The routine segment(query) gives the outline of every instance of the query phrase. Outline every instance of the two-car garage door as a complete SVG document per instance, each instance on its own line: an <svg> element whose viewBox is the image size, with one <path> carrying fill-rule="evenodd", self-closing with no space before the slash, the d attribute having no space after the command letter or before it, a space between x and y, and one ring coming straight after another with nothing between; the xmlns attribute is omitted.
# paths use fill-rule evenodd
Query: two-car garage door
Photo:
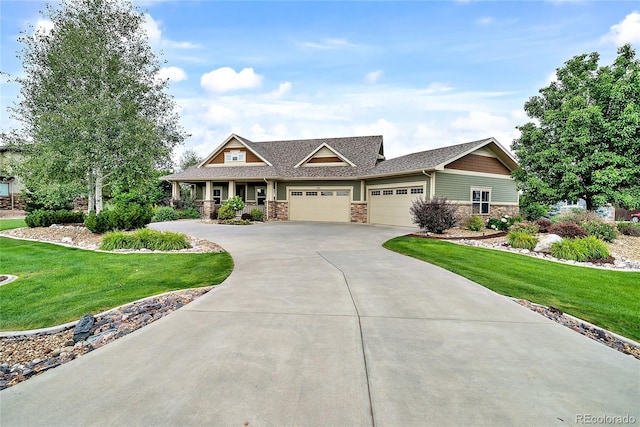
<svg viewBox="0 0 640 427"><path fill-rule="evenodd" d="M350 201L351 199L349 190L338 190L327 188L329 189L307 190L289 190L289 220L310 221L350 222Z"/></svg>
<svg viewBox="0 0 640 427"><path fill-rule="evenodd" d="M410 186L391 186L387 188L377 188L368 190L368 200L369 222L373 224L395 225L402 226L414 226L410 212L411 205L415 200L424 196L424 187Z"/></svg>

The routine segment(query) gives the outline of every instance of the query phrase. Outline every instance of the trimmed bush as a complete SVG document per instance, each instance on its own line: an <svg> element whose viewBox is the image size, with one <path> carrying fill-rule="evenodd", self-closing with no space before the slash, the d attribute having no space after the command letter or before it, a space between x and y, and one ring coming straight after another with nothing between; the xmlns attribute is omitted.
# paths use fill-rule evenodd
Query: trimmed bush
<svg viewBox="0 0 640 427"><path fill-rule="evenodd" d="M541 218L537 220L536 219L535 223L538 227L538 232L543 233L548 233L552 226L552 222L548 219L544 218Z"/></svg>
<svg viewBox="0 0 640 427"><path fill-rule="evenodd" d="M640 237L640 224L629 222L619 222L617 225L618 230L621 234L629 236Z"/></svg>
<svg viewBox="0 0 640 427"><path fill-rule="evenodd" d="M457 219L455 215L457 208L454 204L449 203L445 198L437 198L426 200L420 198L414 201L410 209L412 217L412 221L425 231L443 234L445 230L452 228L456 225Z"/></svg>
<svg viewBox="0 0 640 427"><path fill-rule="evenodd" d="M163 232L149 229L139 229L132 232L115 231L107 233L103 236L100 249L104 250L131 249L135 250L142 249L167 251L185 249L192 247L187 240L187 236L181 233L170 232L168 231Z"/></svg>
<svg viewBox="0 0 640 427"><path fill-rule="evenodd" d="M84 212L64 210L35 210L26 215L25 220L27 226L31 228L38 227L48 227L54 224L68 224L83 223L85 219L85 215Z"/></svg>
<svg viewBox="0 0 640 427"><path fill-rule="evenodd" d="M518 222L514 224L513 224L510 229L511 232L523 232L532 236L536 236L539 231L538 225L534 223L530 222Z"/></svg>
<svg viewBox="0 0 640 427"><path fill-rule="evenodd" d="M580 224L585 231L587 232L588 236L594 236L597 238L606 242L611 242L617 238L618 234L614 225L606 223L602 221L588 221Z"/></svg>
<svg viewBox="0 0 640 427"><path fill-rule="evenodd" d="M234 197L226 200L223 204L223 206L228 206L230 207L235 211L233 212L244 209L245 205L244 200L243 202L239 195Z"/></svg>
<svg viewBox="0 0 640 427"><path fill-rule="evenodd" d="M249 220L249 222L252 218L251 214L249 213L243 213L241 216L241 220Z"/></svg>
<svg viewBox="0 0 640 427"><path fill-rule="evenodd" d="M575 223L571 222L566 222L553 225L550 229L550 232L558 235L564 238L573 238L586 237L587 235L586 231L582 227Z"/></svg>
<svg viewBox="0 0 640 427"><path fill-rule="evenodd" d="M124 231L142 228L150 223L153 215L151 205L142 206L137 204L130 204L128 205L118 205L112 209L104 210L97 215L93 211L85 218L85 226L94 233L103 233L116 230Z"/></svg>
<svg viewBox="0 0 640 427"><path fill-rule="evenodd" d="M262 210L258 208L254 208L250 211L251 219L254 221L260 222L264 221L264 214Z"/></svg>
<svg viewBox="0 0 640 427"><path fill-rule="evenodd" d="M222 221L223 224L234 225L251 225L251 221L250 220L234 219L227 219Z"/></svg>
<svg viewBox="0 0 640 427"><path fill-rule="evenodd" d="M582 262L590 260L596 260L609 258L610 254L608 249L605 243L593 236L574 239L564 239L560 242L554 243L551 249L551 255L559 259L572 260Z"/></svg>
<svg viewBox="0 0 640 427"><path fill-rule="evenodd" d="M477 215L472 215L474 216L468 217L465 221L465 228L472 231L480 231L484 227L484 223L481 217Z"/></svg>
<svg viewBox="0 0 640 427"><path fill-rule="evenodd" d="M536 203L532 203L528 205L520 207L520 210L526 219L530 221L534 221L548 214L550 207L547 205L543 205Z"/></svg>
<svg viewBox="0 0 640 427"><path fill-rule="evenodd" d="M189 207L183 210L179 211L178 210L178 214L179 218L190 219L197 219L201 218L201 216L200 212L197 208L193 207Z"/></svg>
<svg viewBox="0 0 640 427"><path fill-rule="evenodd" d="M215 209L210 212L209 217L212 220L217 220L218 218L218 209Z"/></svg>
<svg viewBox="0 0 640 427"><path fill-rule="evenodd" d="M507 240L510 246L514 248L520 248L524 249L533 250L536 246L538 242L537 238L531 234L525 231L510 231L507 236Z"/></svg>
<svg viewBox="0 0 640 427"><path fill-rule="evenodd" d="M223 204L218 210L217 213L219 221L220 220L227 220L234 219L235 217L235 211L231 206Z"/></svg>
<svg viewBox="0 0 640 427"><path fill-rule="evenodd" d="M157 208L156 212L152 219L152 222L157 222L174 221L179 218L178 212L172 207L166 206L168 207L161 207Z"/></svg>

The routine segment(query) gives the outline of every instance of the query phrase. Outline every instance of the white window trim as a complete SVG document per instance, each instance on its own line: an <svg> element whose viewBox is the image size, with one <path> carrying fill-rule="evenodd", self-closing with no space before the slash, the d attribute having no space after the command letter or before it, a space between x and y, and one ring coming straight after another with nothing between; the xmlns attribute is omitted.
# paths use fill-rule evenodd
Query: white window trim
<svg viewBox="0 0 640 427"><path fill-rule="evenodd" d="M470 198L472 210L472 214L483 215L490 215L491 210L492 198L492 188L488 187L470 187ZM474 202L473 197L473 191L481 191L480 198L480 202ZM482 201L482 192L489 192L489 197L487 202ZM488 213L482 213L482 206L484 202L488 205ZM474 214L473 209L474 204L479 204L479 212Z"/></svg>
<svg viewBox="0 0 640 427"><path fill-rule="evenodd" d="M246 163L246 152L238 150L232 150L234 151L229 151L224 153L225 164L226 163ZM235 161L234 157L236 157Z"/></svg>

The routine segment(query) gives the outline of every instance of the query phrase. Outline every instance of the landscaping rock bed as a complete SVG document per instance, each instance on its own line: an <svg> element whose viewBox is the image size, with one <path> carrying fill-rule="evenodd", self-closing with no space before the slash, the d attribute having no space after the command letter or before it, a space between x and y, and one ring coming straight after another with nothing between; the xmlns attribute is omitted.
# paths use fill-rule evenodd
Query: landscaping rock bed
<svg viewBox="0 0 640 427"><path fill-rule="evenodd" d="M75 343L73 325L62 331L55 333L40 333L32 335L22 334L0 337L0 390L7 388L25 380L90 352L155 321L169 314L210 291L214 287L204 287L165 294L126 305L96 316L87 338Z"/></svg>

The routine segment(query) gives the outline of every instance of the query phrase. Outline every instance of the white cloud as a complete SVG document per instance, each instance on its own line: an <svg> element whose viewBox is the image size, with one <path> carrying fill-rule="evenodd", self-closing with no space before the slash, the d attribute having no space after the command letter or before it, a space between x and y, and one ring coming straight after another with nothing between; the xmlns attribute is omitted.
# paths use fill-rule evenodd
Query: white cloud
<svg viewBox="0 0 640 427"><path fill-rule="evenodd" d="M213 104L208 107L207 111L204 115L204 119L206 120L206 123L217 124L228 124L232 122L238 118L238 114L230 108L216 104Z"/></svg>
<svg viewBox="0 0 640 427"><path fill-rule="evenodd" d="M46 34L48 34L53 30L54 26L53 22L51 20L43 19L38 19L36 23L36 30L37 32L42 31Z"/></svg>
<svg viewBox="0 0 640 427"><path fill-rule="evenodd" d="M493 129L505 127L508 123L508 119L504 117L490 114L485 112L475 111L471 111L466 117L458 117L453 121L451 125L453 129L470 130L482 132L490 131Z"/></svg>
<svg viewBox="0 0 640 427"><path fill-rule="evenodd" d="M285 95L286 93L290 92L292 86L291 82L284 82L279 85L279 87L271 92L269 93L270 97L278 99Z"/></svg>
<svg viewBox="0 0 640 427"><path fill-rule="evenodd" d="M634 11L626 16L623 21L610 27L609 33L603 37L603 41L611 41L620 46L627 43L640 43L640 12Z"/></svg>
<svg viewBox="0 0 640 427"><path fill-rule="evenodd" d="M160 27L161 21L155 21L152 16L148 14L144 14L144 20L143 27L145 30L149 39L149 42L154 45L159 45L161 41L161 32Z"/></svg>
<svg viewBox="0 0 640 427"><path fill-rule="evenodd" d="M356 125L353 129L354 135L361 136L378 135L382 135L386 138L390 138L392 139L397 136L399 132L398 128L391 123L384 119L379 119L374 123L362 125Z"/></svg>
<svg viewBox="0 0 640 427"><path fill-rule="evenodd" d="M441 93L451 91L453 88L442 82L432 82L423 93L430 94Z"/></svg>
<svg viewBox="0 0 640 427"><path fill-rule="evenodd" d="M326 38L319 42L300 42L296 44L301 47L311 49L322 50L339 49L349 47L353 47L356 45L349 43L346 39L332 38Z"/></svg>
<svg viewBox="0 0 640 427"><path fill-rule="evenodd" d="M489 16L484 16L486 17L479 18L476 22L480 25L489 25L493 23L495 19L493 17Z"/></svg>
<svg viewBox="0 0 640 427"><path fill-rule="evenodd" d="M368 83L372 84L377 83L377 82L383 74L385 72L382 70L377 70L375 71L369 72L365 77L365 82Z"/></svg>
<svg viewBox="0 0 640 427"><path fill-rule="evenodd" d="M207 90L212 92L221 93L243 89L248 89L260 87L262 83L262 76L255 73L254 68L245 68L238 72L229 67L222 67L205 74L201 78L201 86Z"/></svg>
<svg viewBox="0 0 640 427"><path fill-rule="evenodd" d="M187 74L183 69L173 66L165 67L160 69L158 73L158 78L163 79L161 80L168 79L171 81L176 82L182 81L187 79Z"/></svg>

